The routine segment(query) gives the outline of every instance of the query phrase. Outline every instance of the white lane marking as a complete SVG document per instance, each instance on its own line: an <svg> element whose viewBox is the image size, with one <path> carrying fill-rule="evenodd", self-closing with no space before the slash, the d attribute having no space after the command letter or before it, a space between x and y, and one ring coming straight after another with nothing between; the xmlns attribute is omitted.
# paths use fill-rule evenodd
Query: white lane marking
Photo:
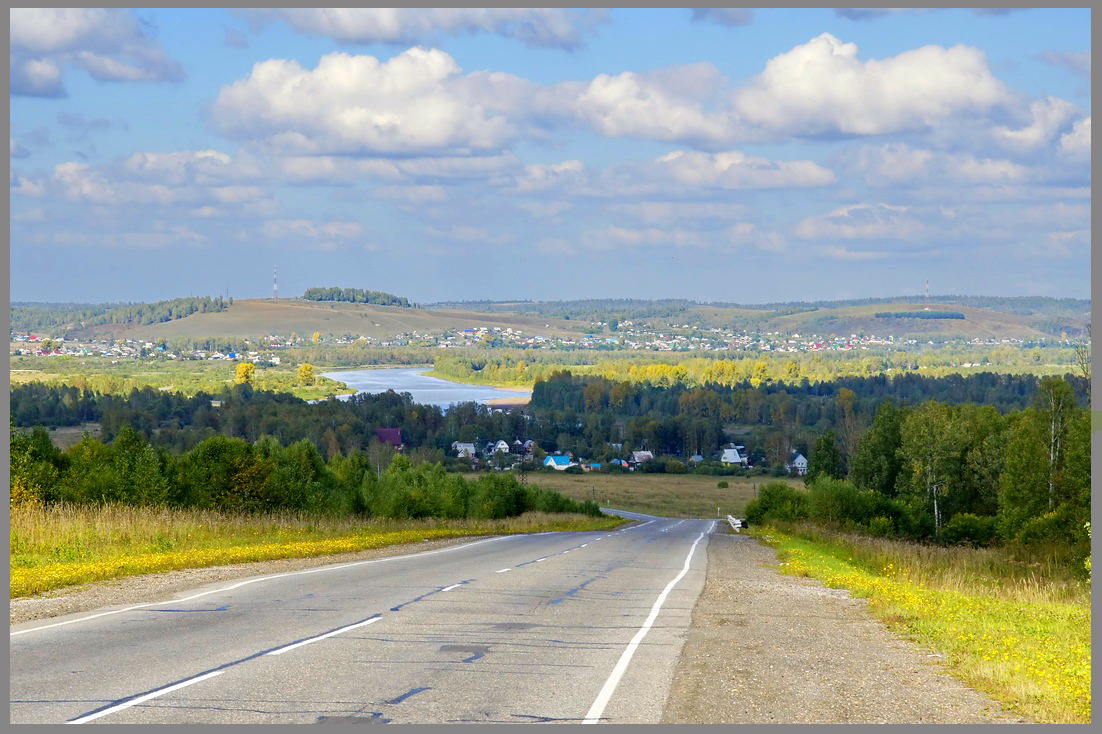
<svg viewBox="0 0 1102 734"><path fill-rule="evenodd" d="M445 588L441 589L441 592L446 592L451 590L457 588L463 584L456 584L452 585Z"/></svg>
<svg viewBox="0 0 1102 734"><path fill-rule="evenodd" d="M649 615L628 645L595 700L582 723L589 724L597 723L628 666L629 662L642 640L646 635L656 619L665 599L673 588L688 572L691 560L697 546L706 534L702 532L694 542L687 555L682 569L666 586L653 605Z"/></svg>
<svg viewBox="0 0 1102 734"><path fill-rule="evenodd" d="M547 559L546 558L545 556L544 558L535 559L537 560L534 562L541 562Z"/></svg>
<svg viewBox="0 0 1102 734"><path fill-rule="evenodd" d="M510 568L505 568L497 571L496 573L502 573L507 572L511 570Z"/></svg>
<svg viewBox="0 0 1102 734"><path fill-rule="evenodd" d="M124 702L112 707L66 722L70 724L82 724L123 709L137 705L146 701L221 674L226 671L219 670L207 673L152 692Z"/></svg>
<svg viewBox="0 0 1102 734"><path fill-rule="evenodd" d="M342 628L305 640L300 641L267 653L267 655L279 655L291 650L361 627L368 625L380 620L382 616L377 616L346 627Z"/></svg>
<svg viewBox="0 0 1102 734"><path fill-rule="evenodd" d="M524 537L520 535L508 535L474 542L440 550L354 562L254 578L223 587L181 598L134 605L121 609L107 611L61 622L10 632L11 637L32 632L89 620L100 617L117 614L152 606L159 606L170 602L175 603L184 602L210 595L230 591L254 583L284 577L336 570L363 565L430 555L464 549L485 543L512 538Z"/></svg>
<svg viewBox="0 0 1102 734"><path fill-rule="evenodd" d="M587 547L588 544L584 544L580 546L582 548Z"/></svg>

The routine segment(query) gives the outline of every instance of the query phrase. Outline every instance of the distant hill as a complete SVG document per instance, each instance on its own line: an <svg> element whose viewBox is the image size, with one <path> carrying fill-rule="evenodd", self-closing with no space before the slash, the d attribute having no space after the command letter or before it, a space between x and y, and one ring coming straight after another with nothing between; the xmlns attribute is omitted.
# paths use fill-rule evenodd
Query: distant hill
<svg viewBox="0 0 1102 734"><path fill-rule="evenodd" d="M112 335L147 339L181 337L261 337L273 334L286 335L292 332L306 338L316 330L324 334L365 336L383 338L406 332L438 332L449 329L467 329L481 326L519 329L527 334L553 336L578 335L570 322L554 319L454 310L436 310L339 302L322 302L291 299L238 299L222 313L196 314L176 321L112 331Z"/></svg>

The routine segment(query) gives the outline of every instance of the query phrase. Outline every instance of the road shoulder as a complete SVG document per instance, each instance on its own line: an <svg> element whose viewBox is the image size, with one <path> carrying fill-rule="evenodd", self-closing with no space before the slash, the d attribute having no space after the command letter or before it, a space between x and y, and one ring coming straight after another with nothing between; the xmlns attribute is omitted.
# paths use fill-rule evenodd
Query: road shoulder
<svg viewBox="0 0 1102 734"><path fill-rule="evenodd" d="M781 575L769 567L777 562L774 550L745 535L717 532L709 542L707 580L693 612L691 628L683 648L661 723L684 724L786 723L827 724L917 723L934 724L1027 723L986 695L973 690L948 674L935 653L898 637L870 614L865 600L851 598L848 591L826 588L818 580Z"/></svg>

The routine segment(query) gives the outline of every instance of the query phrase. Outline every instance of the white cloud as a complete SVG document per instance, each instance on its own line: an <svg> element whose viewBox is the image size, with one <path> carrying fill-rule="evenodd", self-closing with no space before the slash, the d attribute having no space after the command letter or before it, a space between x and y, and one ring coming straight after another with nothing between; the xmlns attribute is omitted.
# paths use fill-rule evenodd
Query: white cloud
<svg viewBox="0 0 1102 734"><path fill-rule="evenodd" d="M865 240L872 239L888 241L915 240L927 234L929 227L920 219L908 211L909 207L879 203L874 205L861 204L838 208L823 216L807 218L797 224L794 231L798 237L806 239L833 240Z"/></svg>
<svg viewBox="0 0 1102 734"><path fill-rule="evenodd" d="M457 34L492 33L519 40L529 46L574 49L583 45L584 34L592 30L604 17L604 11L551 8L283 8L277 9L251 9L237 11L257 24L281 19L300 33L325 36L339 42L365 44L373 43L414 44L430 41L437 33Z"/></svg>
<svg viewBox="0 0 1102 734"><path fill-rule="evenodd" d="M383 186L375 188L372 192L372 197L407 204L414 204L437 203L448 200L448 194L444 187L437 185L412 185L410 186Z"/></svg>
<svg viewBox="0 0 1102 734"><path fill-rule="evenodd" d="M1045 145L1055 138L1060 131L1066 128L1072 119L1083 111L1078 106L1064 100L1052 96L1032 102L1029 109L1030 122L1027 126L1017 129L1001 126L994 128L994 135L999 142L1012 150L1029 151Z"/></svg>
<svg viewBox="0 0 1102 734"><path fill-rule="evenodd" d="M1091 146L1091 116L1087 117L1076 122L1071 131L1061 136L1059 146L1061 152L1073 158L1090 162Z"/></svg>
<svg viewBox="0 0 1102 734"><path fill-rule="evenodd" d="M655 160L658 178L668 176L678 182L694 188L745 189L759 189L822 186L834 183L836 179L834 173L812 161L776 161L747 155L738 151L713 153L674 151Z"/></svg>
<svg viewBox="0 0 1102 734"><path fill-rule="evenodd" d="M769 60L763 72L734 94L734 109L742 126L758 130L759 135L823 136L844 135L871 135L927 130L951 118L961 116L982 116L996 107L1011 102L1009 91L990 73L983 51L962 44L948 48L929 45L884 59L858 60L858 47L825 33Z"/></svg>
<svg viewBox="0 0 1102 734"><path fill-rule="evenodd" d="M99 81L181 81L185 76L183 68L152 40L127 10L109 8L10 8L10 94L20 96L60 97L66 94L62 81L62 66L78 66Z"/></svg>
<svg viewBox="0 0 1102 734"><path fill-rule="evenodd" d="M678 249L705 247L708 243L708 238L701 232L679 229L662 229L656 228L638 229L626 228L614 225L584 232L580 241L587 247L598 250L613 250L655 247L662 248L672 247Z"/></svg>
<svg viewBox="0 0 1102 734"><path fill-rule="evenodd" d="M1039 54L1038 58L1048 62L1068 69L1074 73L1089 79L1091 75L1091 51L1070 52L1054 51L1049 50Z"/></svg>
<svg viewBox="0 0 1102 734"><path fill-rule="evenodd" d="M680 201L675 202L663 201L647 201L615 204L609 205L606 209L612 216L629 219L653 226L694 223L698 226L717 226L733 220L745 220L749 212L746 206L730 202L714 203L703 203Z"/></svg>
<svg viewBox="0 0 1102 734"><path fill-rule="evenodd" d="M528 87L526 83L508 75L483 75L474 81L464 76L452 57L443 51L412 48L382 63L374 57L335 52L322 57L314 70L303 69L296 61L275 59L256 63L248 77L223 88L211 109L216 126L233 138L264 141L275 150L290 154L393 154L446 152L459 155L498 150L516 138L519 132L502 107L511 107L516 100L504 93L498 102L485 94L486 89Z"/></svg>
<svg viewBox="0 0 1102 734"><path fill-rule="evenodd" d="M10 146L10 158L24 158L29 156L30 152L22 145L16 141L13 137L9 136Z"/></svg>
<svg viewBox="0 0 1102 734"><path fill-rule="evenodd" d="M321 221L310 219L273 219L263 223L261 227L262 232L267 238L281 240L292 239L299 240L306 238L314 241L315 246L319 243L326 244L333 239L342 240L360 237L363 233L363 227L358 222L333 220L327 221Z"/></svg>
<svg viewBox="0 0 1102 734"><path fill-rule="evenodd" d="M1007 184L1023 182L1029 178L1030 170L1024 166L1005 159L977 158L970 154L956 154L915 148L903 143L892 143L881 145L865 145L858 152L852 167L871 185L888 186L919 187L932 184L942 185L948 182L976 184Z"/></svg>
<svg viewBox="0 0 1102 734"><path fill-rule="evenodd" d="M559 189L579 184L586 179L586 166L579 160L569 160L556 164L532 164L524 166L523 173L516 178L515 190L521 193L529 193L543 191L554 188Z"/></svg>
<svg viewBox="0 0 1102 734"><path fill-rule="evenodd" d="M513 241L513 234L503 231L493 232L484 227L456 224L443 228L430 227L425 230L426 234L433 237L458 241L466 243L500 245L507 244Z"/></svg>

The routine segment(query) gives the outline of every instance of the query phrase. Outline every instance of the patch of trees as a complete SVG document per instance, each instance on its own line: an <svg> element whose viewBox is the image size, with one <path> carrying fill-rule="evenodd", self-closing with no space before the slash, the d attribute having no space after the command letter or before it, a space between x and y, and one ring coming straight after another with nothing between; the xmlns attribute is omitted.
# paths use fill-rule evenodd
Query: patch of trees
<svg viewBox="0 0 1102 734"><path fill-rule="evenodd" d="M183 318L192 314L224 311L233 300L226 301L220 296L213 297L203 296L167 300L150 303L108 303L102 304L48 303L11 303L11 329L18 332L44 332L55 335L62 335L100 325L122 325L133 326L165 322Z"/></svg>
<svg viewBox="0 0 1102 734"><path fill-rule="evenodd" d="M403 307L407 308L411 306L407 298L380 291L348 288L329 287L331 288L307 288L303 296L303 300L318 301L332 301Z"/></svg>
<svg viewBox="0 0 1102 734"><path fill-rule="evenodd" d="M1006 414L975 404L950 405L932 400L911 407L888 400L881 404L870 426L859 439L846 467L838 458L833 436L815 444L809 463L807 492L782 485L768 485L746 510L751 523L807 521L878 536L953 544L1047 546L1067 557L1081 560L1089 551L1089 539L1083 527L1090 517L1090 416L1070 384L1061 378L1042 379L1027 408Z"/></svg>
<svg viewBox="0 0 1102 734"><path fill-rule="evenodd" d="M112 503L250 512L281 510L388 518L505 518L531 511L601 514L594 501L576 502L555 492L519 483L512 475L496 473L469 480L434 463L412 464L409 458L382 449L338 454L325 461L311 440L301 440L285 445L269 434L253 442L226 436L211 436L178 456L147 443L139 432L125 425L110 445L88 437L63 453L54 447L43 427L28 434L11 429L11 503L65 503L85 504Z"/></svg>
<svg viewBox="0 0 1102 734"><path fill-rule="evenodd" d="M960 312L938 311L900 311L896 312L877 312L873 315L877 318L888 319L895 319L899 318L910 319L965 319L964 314Z"/></svg>

